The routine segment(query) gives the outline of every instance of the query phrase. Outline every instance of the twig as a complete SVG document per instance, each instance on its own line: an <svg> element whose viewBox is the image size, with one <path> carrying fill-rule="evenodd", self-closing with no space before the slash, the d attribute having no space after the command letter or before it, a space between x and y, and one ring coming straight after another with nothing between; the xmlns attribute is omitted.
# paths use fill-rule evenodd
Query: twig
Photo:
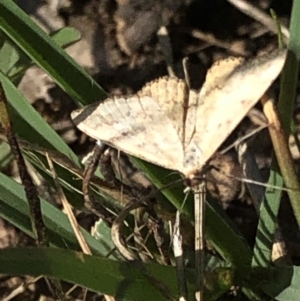
<svg viewBox="0 0 300 301"><path fill-rule="evenodd" d="M85 254L92 255L91 251L81 231L77 221L72 210L72 209L67 200L60 184L55 170L52 162L49 156L46 154L47 159L55 184L57 191L65 211L67 215L72 227L78 241L82 250Z"/></svg>
<svg viewBox="0 0 300 301"><path fill-rule="evenodd" d="M206 33L200 30L196 29L189 29L184 31L189 34L194 38L204 41L210 45L208 46L216 46L220 48L225 49L234 54L237 55L245 57L249 56L249 52L245 50L240 47L241 43L241 41L234 41L229 43L218 39L212 34L210 33Z"/></svg>
<svg viewBox="0 0 300 301"><path fill-rule="evenodd" d="M49 242L48 237L46 231L46 227L44 223L43 218L41 207L41 203L38 194L37 190L27 169L24 159L13 131L12 123L10 117L8 106L8 102L2 85L0 82L0 117L3 128L7 137L8 142L10 146L18 167L20 177L23 185L30 209L30 213L32 228L36 242L37 246L44 247L49 247ZM49 285L49 289L56 298L60 300L66 300L60 284L59 280L51 278L45 278Z"/></svg>
<svg viewBox="0 0 300 301"><path fill-rule="evenodd" d="M37 245L44 247L49 246L49 242L46 233L46 228L44 224L41 210L41 206L40 201L37 190L28 171L26 166L25 161L21 152L16 138L13 131L12 125L9 114L7 100L2 86L0 82L0 114L1 122L5 132L9 144L12 152L17 163L20 176L25 192L27 199L28 199L31 216L32 229L36 240Z"/></svg>
<svg viewBox="0 0 300 301"><path fill-rule="evenodd" d="M161 26L157 33L158 38L166 61L168 73L170 77L175 77L174 67L173 58L173 54L170 40L166 26Z"/></svg>
<svg viewBox="0 0 300 301"><path fill-rule="evenodd" d="M183 256L182 240L182 236L180 232L180 213L178 210L176 213L176 218L174 226L173 241L173 248L176 265L177 275L177 279L179 291L179 299L180 301L184 301L188 300L187 284L186 283L185 270Z"/></svg>
<svg viewBox="0 0 300 301"><path fill-rule="evenodd" d="M25 291L31 284L35 283L42 278L44 277L42 276L40 276L32 280L24 282L12 291L9 295L2 299L0 300L3 301L9 301L13 299L19 295L25 292Z"/></svg>
<svg viewBox="0 0 300 301"><path fill-rule="evenodd" d="M138 258L138 256L127 248L124 243L123 239L121 237L122 229L126 218L131 211L141 207L144 205L139 201L135 200L131 200L133 201L131 202L125 206L125 207L114 221L112 225L111 231L112 239L116 247L119 251L124 257L126 259L130 261L139 259Z"/></svg>
<svg viewBox="0 0 300 301"><path fill-rule="evenodd" d="M54 163L58 165L67 170L75 176L83 180L83 174L81 169L77 167L78 166L65 155L57 151L52 151L31 143L21 138L17 138L18 143L21 147L23 151L36 152L46 157L46 152ZM92 175L90 179L90 184L98 187L101 191L110 196L116 200L118 200L120 195L120 188L113 185L103 180L98 177ZM132 197L131 191L125 186L122 192L122 202L127 203L131 201ZM8 143L7 139L4 135L0 133L0 140L6 141ZM45 166L45 171L51 174L51 173Z"/></svg>
<svg viewBox="0 0 300 301"><path fill-rule="evenodd" d="M196 274L195 297L196 301L204 301L204 286L205 264L205 257L204 242L205 210L206 186L205 179L203 179L198 186L193 187L194 195L194 201L195 223L195 256Z"/></svg>
<svg viewBox="0 0 300 301"><path fill-rule="evenodd" d="M250 17L254 19L262 24L272 32L276 34L277 34L277 26L273 19L270 16L259 9L252 4L251 5L248 1L242 0L227 0L238 9ZM288 39L290 34L289 35L289 30L283 25L281 23L281 30L286 39Z"/></svg>
<svg viewBox="0 0 300 301"><path fill-rule="evenodd" d="M153 234L156 244L157 247L161 255L164 264L166 265L170 265L171 263L170 258L168 252L168 248L166 245L164 237L165 232L164 231L164 224L162 219L153 216L152 211L149 216L149 220L147 224L148 226L151 230Z"/></svg>
<svg viewBox="0 0 300 301"><path fill-rule="evenodd" d="M287 191L297 220L298 225L300 226L300 206L299 202L300 196L300 187L291 154L289 149L287 137L285 133L280 120L277 112L271 99L267 95L263 96L261 101L263 106L263 110L271 126L268 127L274 149L277 159L285 184L288 189Z"/></svg>
<svg viewBox="0 0 300 301"><path fill-rule="evenodd" d="M112 230L111 232L113 241L117 248L124 257L126 259L134 264L134 265L147 279L163 296L169 300L176 300L171 292L168 287L167 287L160 281L155 278L147 271L146 267L142 265L142 262L138 258L138 256L126 247L121 236L122 230L124 223L125 219L131 211L144 206L143 202L136 200L131 200L133 201L125 206L125 207L119 215L115 220L112 226Z"/></svg>
<svg viewBox="0 0 300 301"><path fill-rule="evenodd" d="M49 154L46 154L47 160L52 173L55 184L62 203L72 227L77 239L84 254L91 255L92 255L92 253L84 237L72 210L67 200L60 184L55 170L52 162L48 155ZM104 295L106 300L108 301L114 299L113 297L106 295Z"/></svg>

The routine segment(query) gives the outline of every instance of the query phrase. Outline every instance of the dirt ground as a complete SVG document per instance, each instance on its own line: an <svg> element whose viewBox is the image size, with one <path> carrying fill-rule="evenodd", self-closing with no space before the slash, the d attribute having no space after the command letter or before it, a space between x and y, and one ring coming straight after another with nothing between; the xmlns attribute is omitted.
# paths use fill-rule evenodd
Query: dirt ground
<svg viewBox="0 0 300 301"><path fill-rule="evenodd" d="M109 94L118 95L130 94L136 92L146 83L161 76L168 74L166 58L162 50L165 44L159 30L162 26L166 26L171 44L171 57L176 75L183 79L182 58L189 57L188 69L193 88L200 88L205 76L206 71L216 60L230 56L242 56L248 58L277 48L277 37L275 31L257 20L257 16L248 16L225 0L131 0L68 0L58 1L18 0L19 5L28 13L48 32L67 26L76 27L82 34L82 40L67 50L97 81ZM76 107L71 99L66 95L41 72L36 67L28 71L19 88L47 120L77 152L82 152L90 144L90 140L82 137L72 124L68 114ZM237 205L231 205L228 211L245 230L250 241L254 236L256 219L252 205L247 203ZM249 2L268 16L270 8L274 9L282 25L288 28L292 1L282 0L254 0ZM19 300L39 300L44 293L45 285L40 282L32 289L12 300ZM1 277L0 294L7 295L22 282L22 279L9 279ZM270 144L266 143L265 148L260 154L261 166L267 165L270 157ZM7 231L8 240L0 246L19 244L19 240L14 238L20 236ZM290 216L289 207L285 209L285 217ZM299 250L298 243L293 242L292 247ZM8 225L3 222L0 227L8 229ZM94 300L100 300L100 297L90 296Z"/></svg>

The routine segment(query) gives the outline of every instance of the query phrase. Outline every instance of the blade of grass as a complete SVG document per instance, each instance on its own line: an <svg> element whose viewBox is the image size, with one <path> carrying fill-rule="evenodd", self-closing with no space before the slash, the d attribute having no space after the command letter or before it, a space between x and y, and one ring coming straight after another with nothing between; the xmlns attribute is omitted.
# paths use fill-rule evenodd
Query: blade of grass
<svg viewBox="0 0 300 301"><path fill-rule="evenodd" d="M253 252L252 267L258 267L256 266L266 267L270 266L272 257L272 248L273 244L274 236L277 226L277 218L280 202L282 191L278 189L274 190L274 189L267 188L266 190L264 199L263 199L260 207L259 222L257 230L256 239L254 248ZM273 166L269 178L269 182L279 187L283 187L283 179L279 171L278 166L276 171Z"/></svg>
<svg viewBox="0 0 300 301"><path fill-rule="evenodd" d="M13 109L17 112L18 116L11 116L15 127L15 131L20 134L23 133L23 137L27 140L31 141L38 144L42 146L49 147L52 149L56 149L62 153L66 154L69 158L73 160L79 167L80 163L77 157L69 147L62 139L43 119L28 102L15 87L10 81L7 77L0 72L0 80L3 86L8 100Z"/></svg>
<svg viewBox="0 0 300 301"><path fill-rule="evenodd" d="M0 82L0 121L3 130L6 136L16 163L21 182L23 186L30 210L30 213L32 228L37 246L44 247L49 247L49 242L48 237L41 210L41 203L36 186L34 184L31 176L26 165L14 132L12 124L7 99L2 85ZM62 291L59 285L59 295L62 295Z"/></svg>
<svg viewBox="0 0 300 301"><path fill-rule="evenodd" d="M0 170L4 170L6 169L8 165L13 159L10 148L8 144L0 141Z"/></svg>
<svg viewBox="0 0 300 301"><path fill-rule="evenodd" d="M29 210L26 197L22 186L0 172L0 216L7 220L25 233L32 237L33 235L30 222L29 214ZM67 218L61 211L42 199L42 210L46 226L49 231L50 244L63 248L68 248L76 250L80 250L75 236ZM86 231L82 229L85 238L94 254L105 256L110 250L105 243L102 244L98 242ZM109 258L114 258L114 253L113 255Z"/></svg>
<svg viewBox="0 0 300 301"><path fill-rule="evenodd" d="M279 209L282 193L279 189L276 190L266 187L264 198L262 199L259 214L259 220L255 244L253 252L252 267L268 267L272 260L272 250L275 233L277 226L277 217ZM272 161L268 183L269 186L283 187L284 183L278 164L275 154L272 154ZM275 11L271 9L270 13L277 27L279 48L283 48L284 46L280 24ZM282 73L281 75L281 82L282 80Z"/></svg>
<svg viewBox="0 0 300 301"><path fill-rule="evenodd" d="M81 33L76 29L72 27L65 27L53 32L52 33L51 31L50 36L55 43L59 46L65 48L73 44L77 41L79 41L81 37Z"/></svg>
<svg viewBox="0 0 300 301"><path fill-rule="evenodd" d="M24 71L33 64L29 57L27 56L2 32L0 32L0 41L3 41L3 45L1 45L0 50L0 70L9 77L17 76L21 76L21 71ZM50 34L52 40L56 43L61 47L66 47L72 44L80 39L80 33L75 29L70 27L66 27Z"/></svg>
<svg viewBox="0 0 300 301"><path fill-rule="evenodd" d="M290 133L296 97L296 91L297 87L299 66L300 56L300 41L299 37L300 25L300 5L299 1L294 1L293 4L291 17L290 30L290 39L288 45L288 53L287 60L282 73L281 86L278 107L278 111L279 117L282 123L283 128L286 133ZM299 225L300 225L300 211L298 207L299 199L296 195L295 198L291 198L291 202ZM297 179L291 180L297 182Z"/></svg>
<svg viewBox="0 0 300 301"><path fill-rule="evenodd" d="M43 275L56 277L63 280L81 285L93 291L115 296L119 300L167 300L153 286L149 284L147 277L132 263L115 261L93 256L88 256L78 252L58 249L16 248L0 250L0 273L5 273L23 275ZM231 285L234 276L231 269L226 268L219 268L208 274L207 280L210 286L206 296L206 301L213 301L223 292L228 291ZM154 279L165 285L172 296L177 297L177 285L175 268L171 266L165 266L157 264L143 264L142 268ZM195 278L195 271L191 269L186 269L186 276L189 293L189 300L193 299L192 292L193 283Z"/></svg>
<svg viewBox="0 0 300 301"><path fill-rule="evenodd" d="M15 66L19 59L19 54L16 48L11 41L9 41L4 33L0 32L0 40L3 40L3 44L0 48L0 70L5 74L7 73Z"/></svg>
<svg viewBox="0 0 300 301"><path fill-rule="evenodd" d="M9 68L9 66L4 69L1 68L2 72L6 74L14 84L18 84L25 72L28 68L34 65L33 61L18 47L14 43L12 46L12 41L7 38L5 42L10 43L12 52L18 52L18 61L14 65ZM74 43L80 39L80 32L75 29L70 27L66 27L51 33L50 35L53 41L58 44L59 47L65 48ZM6 67L7 61L11 60L10 58L11 54L5 55L5 53L2 57ZM8 70L8 72L4 71Z"/></svg>
<svg viewBox="0 0 300 301"><path fill-rule="evenodd" d="M38 26L12 1L0 0L0 28L39 66L47 72L70 96L84 104L92 103L105 97L105 93L100 87L82 68L77 65L73 59L69 56Z"/></svg>
<svg viewBox="0 0 300 301"><path fill-rule="evenodd" d="M32 248L28 249L10 249L11 252L0 250L0 266L1 273L40 275L41 274L54 276L72 283L77 283L86 287L94 291L115 296L120 300L166 300L155 288L150 285L147 280L138 270L133 267L132 263L114 261L93 256L88 256L78 252L56 249L37 249ZM175 298L177 290L176 275L173 267L162 266L149 263L146 267L153 276L169 286L169 290Z"/></svg>
<svg viewBox="0 0 300 301"><path fill-rule="evenodd" d="M279 118L282 124L283 131L288 135L291 131L292 118L293 114L296 91L300 53L300 41L298 35L300 28L300 3L296 0L293 4L290 28L290 39L288 45L288 52L287 59L281 77L281 86L278 105L278 112ZM274 234L277 226L277 218L281 196L281 191L273 191L267 188L266 197L262 204L261 209L253 261L253 266L261 266L265 267L269 266L271 262L272 246L274 238ZM294 187L299 186L296 175L288 176L295 173L285 172L292 169L292 164L290 159L280 159L283 151L279 149L276 154L281 162L280 167L282 174L280 172L276 158L273 156L269 183L281 187L283 186L283 176L285 180L286 187ZM289 194L299 226L300 225L299 208L299 194L296 190ZM283 144L287 145L287 138L286 141L281 141L277 143L283 147Z"/></svg>

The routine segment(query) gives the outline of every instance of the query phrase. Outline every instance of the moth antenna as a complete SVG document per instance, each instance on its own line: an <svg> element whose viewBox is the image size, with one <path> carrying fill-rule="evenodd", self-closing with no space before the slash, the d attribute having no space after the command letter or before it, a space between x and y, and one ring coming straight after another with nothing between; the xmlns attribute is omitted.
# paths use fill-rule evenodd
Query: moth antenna
<svg viewBox="0 0 300 301"><path fill-rule="evenodd" d="M242 137L238 138L235 142L231 144L227 147L221 151L220 152L222 155L228 152L231 148L235 148L242 142L257 134L257 133L266 128L270 125L269 124L265 124L258 127L249 133L245 135Z"/></svg>
<svg viewBox="0 0 300 301"><path fill-rule="evenodd" d="M184 183L185 179L179 179L175 181L162 187L159 189L158 190L158 191L162 192L160 191L170 188L175 187L178 185L176 184Z"/></svg>
<svg viewBox="0 0 300 301"><path fill-rule="evenodd" d="M267 184L257 181L245 178L239 177L229 174L218 168L214 166L212 167L217 170L217 171L230 178L232 178L240 181L246 183L253 184L265 187L265 188L269 188L274 189L285 191L287 192L291 190L296 191L298 191L298 189L291 188L287 187L281 187L274 185Z"/></svg>
<svg viewBox="0 0 300 301"><path fill-rule="evenodd" d="M262 24L272 32L276 34L277 34L277 26L276 24L270 15L264 12L260 9L247 1L243 0L228 0L230 3L245 14ZM289 30L285 25L281 24L281 29L285 39L288 39L290 35Z"/></svg>

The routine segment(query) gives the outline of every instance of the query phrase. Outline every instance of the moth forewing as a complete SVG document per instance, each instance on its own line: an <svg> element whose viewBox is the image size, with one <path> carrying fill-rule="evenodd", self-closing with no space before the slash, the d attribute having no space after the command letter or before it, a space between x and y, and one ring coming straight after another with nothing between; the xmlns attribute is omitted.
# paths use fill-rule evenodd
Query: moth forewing
<svg viewBox="0 0 300 301"><path fill-rule="evenodd" d="M201 105L197 106L197 120L195 132L190 144L185 151L185 158L189 158L196 153L195 160L185 160L186 164L184 174L186 175L191 173L195 170L200 170L208 160L225 140L253 106L255 105L277 77L282 70L286 55L286 50L277 50L272 53L249 61L245 61L242 65L236 64L241 60L226 60L212 67L213 72L208 72L208 78L201 90L199 96ZM228 72L222 71L226 66L228 61L229 68L233 68ZM216 80L213 79L213 73L216 73ZM221 69L219 75L217 72L220 67ZM194 114L193 109L190 114Z"/></svg>
<svg viewBox="0 0 300 301"><path fill-rule="evenodd" d="M173 124L158 105L151 97L146 96L142 97L134 96L129 99L121 98L110 98L98 104L96 109L88 107L72 112L71 116L78 128L89 136L97 140L101 140L110 145L125 152L126 153L172 170L180 170L182 165L183 157L182 145Z"/></svg>

